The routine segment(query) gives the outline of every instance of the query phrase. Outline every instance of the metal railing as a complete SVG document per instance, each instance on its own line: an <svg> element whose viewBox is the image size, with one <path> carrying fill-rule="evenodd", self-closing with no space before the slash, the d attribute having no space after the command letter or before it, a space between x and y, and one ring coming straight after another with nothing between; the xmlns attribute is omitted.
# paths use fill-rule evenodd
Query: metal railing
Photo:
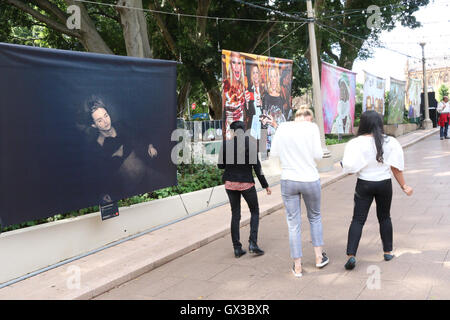
<svg viewBox="0 0 450 320"><path fill-rule="evenodd" d="M222 140L222 128L223 120L190 121L186 121L182 119L178 119L177 124L177 128L185 129L190 132L191 139L194 140L194 136L198 141L205 141ZM197 137L194 135L197 134Z"/></svg>

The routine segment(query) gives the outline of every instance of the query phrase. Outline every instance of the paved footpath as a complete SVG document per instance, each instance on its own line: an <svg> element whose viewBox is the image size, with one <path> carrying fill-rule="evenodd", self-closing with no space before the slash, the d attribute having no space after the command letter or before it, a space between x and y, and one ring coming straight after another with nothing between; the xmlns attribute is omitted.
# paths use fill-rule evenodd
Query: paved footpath
<svg viewBox="0 0 450 320"><path fill-rule="evenodd" d="M406 182L414 188L414 195L407 198L394 181L394 194L391 214L394 228L394 251L396 258L388 263L383 260L381 243L374 203L371 208L358 251L356 268L351 271L344 270L347 233L352 214L354 188L356 180L355 176L348 176L324 188L322 195L322 207L325 249L332 262L321 271L315 268L308 224L303 205L302 224L304 251L303 265L304 274L302 278L295 278L290 270L292 262L289 256L288 235L284 209L278 210L261 218L259 237L259 244L266 252L265 256L253 257L247 254L238 259L234 258L229 234L178 258L95 298L98 299L450 299L450 140L440 141L438 135L434 135L405 149ZM249 225L241 228L241 239L248 239Z"/></svg>
<svg viewBox="0 0 450 320"><path fill-rule="evenodd" d="M339 165L335 165L334 170L320 175L323 188L322 203L325 249L332 262L321 271L315 268L307 221L303 210L304 277L298 279L291 275L287 226L281 198L279 184L274 186L272 196L266 196L264 191L259 192L261 216L258 244L267 252L264 256L254 257L247 254L238 259L234 258L229 231L230 215L229 205L224 205L93 254L0 289L0 299L232 299L450 299L450 140L440 141L436 129L426 131L420 130L398 138L405 150L407 183L415 189L412 197L406 197L395 182L392 215L394 230L394 252L397 257L389 262L383 261L381 244L375 212L372 208L362 236L355 269L351 272L344 270L347 233L352 214L355 177L343 175ZM245 244L249 234L249 212L247 206L242 203L241 238ZM80 271L80 287L72 286L73 274L68 271L74 267ZM417 141L431 134L427 139Z"/></svg>

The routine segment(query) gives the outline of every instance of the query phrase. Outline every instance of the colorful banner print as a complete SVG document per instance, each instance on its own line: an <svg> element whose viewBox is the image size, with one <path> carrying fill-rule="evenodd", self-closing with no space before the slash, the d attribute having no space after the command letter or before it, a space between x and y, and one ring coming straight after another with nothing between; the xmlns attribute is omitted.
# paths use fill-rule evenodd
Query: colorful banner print
<svg viewBox="0 0 450 320"><path fill-rule="evenodd" d="M253 138L267 140L267 150L270 150L272 138L279 124L291 119L293 114L292 107L291 87L292 81L292 69L293 61L289 60L230 51L222 49L222 66L223 88L222 96L223 112L223 129L224 139L231 139L230 124L235 121L243 121Z"/></svg>
<svg viewBox="0 0 450 320"><path fill-rule="evenodd" d="M374 110L380 114L384 115L385 109L384 111L385 97L385 79L375 76L365 71L364 70L365 75L365 79L363 93L363 112L371 110Z"/></svg>
<svg viewBox="0 0 450 320"><path fill-rule="evenodd" d="M398 124L403 122L404 113L405 105L405 97L406 81L397 80L391 77L390 79L389 102L388 109L388 113L387 124Z"/></svg>
<svg viewBox="0 0 450 320"><path fill-rule="evenodd" d="M0 43L0 219L3 226L34 220L119 200L176 184L176 166L171 160L171 152L176 142L171 142L171 136L176 127L176 62L41 48Z"/></svg>
<svg viewBox="0 0 450 320"><path fill-rule="evenodd" d="M408 86L406 94L406 102L405 109L407 110L408 114L408 118L411 119L418 118L420 115L421 94L422 86L422 81L419 79L413 79L409 78Z"/></svg>
<svg viewBox="0 0 450 320"><path fill-rule="evenodd" d="M355 108L356 74L346 69L322 62L321 84L323 109L324 127L325 134L349 134L353 132L353 127Z"/></svg>

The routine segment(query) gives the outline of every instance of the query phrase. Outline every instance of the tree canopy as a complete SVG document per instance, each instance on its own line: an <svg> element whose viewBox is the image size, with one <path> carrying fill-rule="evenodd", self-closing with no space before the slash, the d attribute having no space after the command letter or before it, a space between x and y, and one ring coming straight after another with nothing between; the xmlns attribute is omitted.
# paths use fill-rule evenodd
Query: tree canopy
<svg viewBox="0 0 450 320"><path fill-rule="evenodd" d="M0 41L12 43L73 50L181 61L178 71L178 112L182 115L187 105L187 97L199 101L209 100L209 114L216 119L221 119L221 60L220 49L267 55L294 60L293 95L298 95L311 85L309 62L309 41L306 20L306 0L285 0L247 1L264 8L260 8L231 0L117 0L87 1L65 0L6 0L0 2ZM413 15L420 7L428 4L429 0L317 0L313 2L316 15L316 35L320 59L351 69L355 60L369 58L373 48L380 45L378 38L382 30L392 30L397 22L412 28L420 26ZM70 30L65 24L70 15L66 9L71 5L78 5L81 11L81 30ZM367 21L373 14L366 10L371 5L379 5L381 17L379 28L367 28Z"/></svg>

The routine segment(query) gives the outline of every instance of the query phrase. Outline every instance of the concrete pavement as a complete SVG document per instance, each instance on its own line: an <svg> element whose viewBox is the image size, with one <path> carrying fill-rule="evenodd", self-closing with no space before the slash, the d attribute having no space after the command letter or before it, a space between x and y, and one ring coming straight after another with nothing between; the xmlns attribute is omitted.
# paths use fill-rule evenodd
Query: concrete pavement
<svg viewBox="0 0 450 320"><path fill-rule="evenodd" d="M314 266L313 253L309 239L309 226L303 213L304 277L295 279L290 271L291 263L287 229L279 186L275 186L271 197L260 193L259 198L262 215L259 234L259 244L267 253L262 257L252 257L247 254L239 259L234 259L229 232L230 206L225 205L124 243L25 280L0 290L0 299L253 299L450 299L450 260L449 247L450 217L450 142L438 140L437 130L419 131L399 138L403 146L411 146L405 150L407 183L415 188L414 196L407 198L395 184L392 216L394 228L394 253L398 256L391 262L383 262L376 217L373 206L361 240L356 269L350 272L344 270L346 238L352 212L355 177L343 175L337 165L334 171L321 174L322 185L324 185L322 206L324 227L325 249L332 262L324 269L319 271ZM243 204L241 238L244 244L248 236L249 212ZM433 135L421 142L415 143L429 134Z"/></svg>

